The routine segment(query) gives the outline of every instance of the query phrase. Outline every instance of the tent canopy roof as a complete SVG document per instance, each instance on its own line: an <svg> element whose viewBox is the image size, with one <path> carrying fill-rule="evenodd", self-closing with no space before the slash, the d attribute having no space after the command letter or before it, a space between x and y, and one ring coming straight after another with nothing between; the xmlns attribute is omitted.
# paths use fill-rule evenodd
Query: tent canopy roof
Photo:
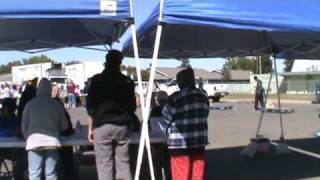
<svg viewBox="0 0 320 180"><path fill-rule="evenodd" d="M283 1L271 0L263 1L257 0L165 0L164 3L162 19L163 29L159 53L159 57L166 58L186 58L217 57L244 56L251 55L268 54L272 52L277 53L281 56L303 57L314 58L320 56L319 48L320 38L320 10L319 1L315 0L304 1L298 0L281 0ZM159 11L159 5L138 30L138 35L140 55L147 58L152 56L156 29L158 23ZM128 55L132 55L131 38L124 45L124 52Z"/></svg>
<svg viewBox="0 0 320 180"><path fill-rule="evenodd" d="M68 47L73 46L77 47L94 45L109 44L119 39L131 22L130 7L129 0L41 0L2 0L0 8L0 50L19 50L23 51L32 49L57 48Z"/></svg>

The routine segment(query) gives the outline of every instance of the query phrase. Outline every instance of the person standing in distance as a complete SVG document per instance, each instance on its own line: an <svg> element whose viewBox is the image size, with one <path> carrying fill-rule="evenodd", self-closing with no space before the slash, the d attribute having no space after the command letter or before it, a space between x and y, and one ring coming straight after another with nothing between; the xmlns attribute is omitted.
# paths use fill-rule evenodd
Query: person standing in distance
<svg viewBox="0 0 320 180"><path fill-rule="evenodd" d="M94 142L96 160L96 164L98 172L98 176L99 180L111 180L118 179L131 180L132 178L130 170L129 157L129 127L136 109L136 103L134 91L135 85L131 79L120 72L120 67L122 63L123 57L122 53L117 50L110 50L106 56L105 68L103 72L94 76L89 89L87 99L87 109L89 116L89 131L88 135L89 141ZM114 162L116 169L116 178L114 178Z"/></svg>
<svg viewBox="0 0 320 180"><path fill-rule="evenodd" d="M262 85L262 81L256 76L254 76L254 79L256 82L255 96L254 103L254 108L255 110L259 110L258 106L259 102L262 110L263 109L265 108L265 97L264 99L265 93L264 89Z"/></svg>

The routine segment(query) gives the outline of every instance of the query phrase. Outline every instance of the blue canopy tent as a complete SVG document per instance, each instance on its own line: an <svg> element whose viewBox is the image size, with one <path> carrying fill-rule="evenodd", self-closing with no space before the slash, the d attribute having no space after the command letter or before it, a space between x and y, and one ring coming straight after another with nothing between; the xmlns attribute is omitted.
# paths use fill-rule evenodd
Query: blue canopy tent
<svg viewBox="0 0 320 180"><path fill-rule="evenodd" d="M134 22L130 12L130 7L129 0L58 0L2 0L0 8L0 50L16 50L30 52L39 52L37 51L27 51L38 49L53 49L67 47L84 47L94 45L109 45L118 40L130 25Z"/></svg>
<svg viewBox="0 0 320 180"><path fill-rule="evenodd" d="M131 25L136 65L139 89L139 93L142 101L142 106L144 106L144 101L142 89L142 84L139 58L136 40L136 30L134 22L132 0L2 0L0 3L0 50L15 50L30 53L36 53L60 48L73 47L107 51L123 34ZM148 152L150 163L150 170L152 175L152 179L154 179L153 167L151 159L151 152L149 147ZM94 45L103 45L106 49L91 47ZM145 109L142 107L142 113L145 114Z"/></svg>
<svg viewBox="0 0 320 180"><path fill-rule="evenodd" d="M158 58L195 58L218 57L251 56L269 54L275 57L306 58L320 58L320 4L318 0L310 0L306 1L296 0L267 0L263 1L259 0L160 0L160 4L155 9L149 17L141 26L138 30L138 37L140 57L148 58L152 58L152 62L147 99L147 110L150 106L151 94L157 61ZM129 38L123 46L123 52L128 56L132 55L131 39ZM278 100L281 129L281 138L283 141L283 126L281 112L280 94L278 90ZM262 112L259 120L258 133L260 128L263 112ZM277 73L276 63L274 63L275 69L275 73ZM277 75L276 76L277 87L279 87ZM272 77L271 72L269 87ZM286 153L285 147L283 152Z"/></svg>
<svg viewBox="0 0 320 180"><path fill-rule="evenodd" d="M158 23L162 24L163 28L159 50L159 58L187 58L220 57L244 56L269 54L271 50L277 53L282 52L281 56L316 58L320 56L320 14L319 1L315 0L304 1L298 0L284 0L282 1L270 0L265 1L253 0L240 1L236 0L193 0L183 1L165 0L163 6L162 20L159 22L159 7L158 5L149 17L138 29L138 36L140 56L147 58L152 57L155 38ZM131 41L129 38L124 45L123 52L131 56Z"/></svg>

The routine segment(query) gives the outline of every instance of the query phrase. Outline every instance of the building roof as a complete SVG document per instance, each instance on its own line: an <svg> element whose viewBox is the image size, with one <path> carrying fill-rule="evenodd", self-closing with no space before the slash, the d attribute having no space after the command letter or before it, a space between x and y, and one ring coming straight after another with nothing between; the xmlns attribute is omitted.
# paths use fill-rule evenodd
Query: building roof
<svg viewBox="0 0 320 180"><path fill-rule="evenodd" d="M0 74L0 82L5 82L12 81L12 74Z"/></svg>
<svg viewBox="0 0 320 180"><path fill-rule="evenodd" d="M305 72L320 71L320 60L316 60L302 59L295 59L292 67L291 72Z"/></svg>
<svg viewBox="0 0 320 180"><path fill-rule="evenodd" d="M230 72L231 76L230 80L250 80L250 77L251 71L243 70L231 70Z"/></svg>
<svg viewBox="0 0 320 180"><path fill-rule="evenodd" d="M176 77L177 73L181 71L184 68L180 68L162 67L157 67L156 70L155 80L161 80L172 79ZM220 80L222 76L221 73L217 72L213 72L213 73L204 69L198 68L194 68L194 72L196 77L198 78L202 78L204 80ZM149 70L150 70L150 68L146 69Z"/></svg>
<svg viewBox="0 0 320 180"><path fill-rule="evenodd" d="M320 75L320 71L308 71L306 72L287 72L279 73L280 75L287 76L298 76L313 75Z"/></svg>

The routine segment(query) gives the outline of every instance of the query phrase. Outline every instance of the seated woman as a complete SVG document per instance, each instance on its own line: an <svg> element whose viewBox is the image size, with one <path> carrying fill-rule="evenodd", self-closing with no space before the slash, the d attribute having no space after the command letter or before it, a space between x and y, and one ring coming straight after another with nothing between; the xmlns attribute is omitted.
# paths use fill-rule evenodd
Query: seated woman
<svg viewBox="0 0 320 180"><path fill-rule="evenodd" d="M5 98L2 103L2 107L0 117L0 137L17 137L21 138L22 137L21 128L21 122L17 117L15 114L16 106L16 100L14 99L9 98ZM8 149L1 149L0 152L0 158L5 159L9 159L13 161L13 170L14 178L17 179L24 179L24 172L26 165L27 162L26 155L24 148L12 148Z"/></svg>

